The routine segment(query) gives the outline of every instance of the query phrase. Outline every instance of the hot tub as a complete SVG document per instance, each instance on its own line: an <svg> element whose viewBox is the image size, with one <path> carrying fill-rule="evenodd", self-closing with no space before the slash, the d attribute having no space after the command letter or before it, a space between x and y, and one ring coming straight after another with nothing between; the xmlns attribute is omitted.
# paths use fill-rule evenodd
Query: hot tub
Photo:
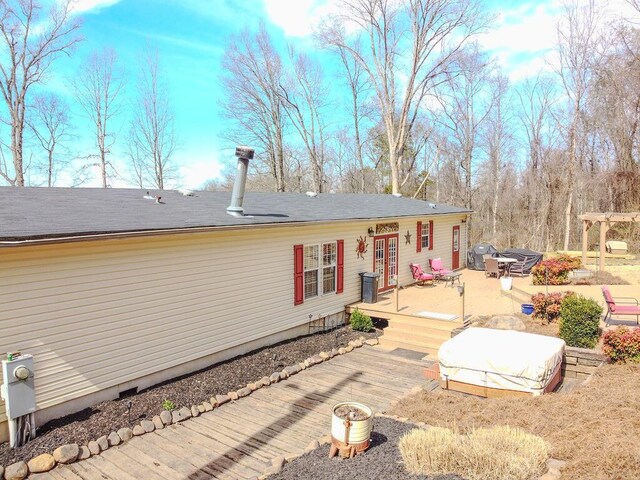
<svg viewBox="0 0 640 480"><path fill-rule="evenodd" d="M496 397L518 395L539 395L553 390L561 380L561 367L565 345L564 340L558 338L517 331L480 328L468 328L453 338L444 342L438 352L441 383L442 388L488 397Z"/></svg>

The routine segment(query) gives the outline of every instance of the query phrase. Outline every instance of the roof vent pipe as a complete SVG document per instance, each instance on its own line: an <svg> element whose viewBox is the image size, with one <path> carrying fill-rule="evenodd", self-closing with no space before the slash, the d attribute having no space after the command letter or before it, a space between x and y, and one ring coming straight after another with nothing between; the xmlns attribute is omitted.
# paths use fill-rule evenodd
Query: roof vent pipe
<svg viewBox="0 0 640 480"><path fill-rule="evenodd" d="M244 216L244 210L242 207L248 168L249 160L253 159L254 151L252 148L244 146L237 146L235 153L236 157L238 157L237 168L237 172L233 188L231 202L227 209L227 213L234 216Z"/></svg>

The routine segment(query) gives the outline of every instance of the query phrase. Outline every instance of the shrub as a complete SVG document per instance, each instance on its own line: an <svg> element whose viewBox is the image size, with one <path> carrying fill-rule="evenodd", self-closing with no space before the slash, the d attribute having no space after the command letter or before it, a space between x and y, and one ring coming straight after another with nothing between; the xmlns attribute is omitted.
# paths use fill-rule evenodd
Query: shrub
<svg viewBox="0 0 640 480"><path fill-rule="evenodd" d="M640 362L640 328L631 329L621 326L613 330L605 332L603 336L603 352L614 362Z"/></svg>
<svg viewBox="0 0 640 480"><path fill-rule="evenodd" d="M539 293L532 296L531 298L534 308L533 317L548 323L555 322L558 318L562 301L569 295L574 295L574 292L568 291L563 292L554 292L549 294Z"/></svg>
<svg viewBox="0 0 640 480"><path fill-rule="evenodd" d="M373 330L373 323L371 317L363 313L356 309L350 316L350 324L352 329L357 331L368 332Z"/></svg>
<svg viewBox="0 0 640 480"><path fill-rule="evenodd" d="M533 285L565 285L569 283L568 275L571 270L575 269L573 262L561 257L544 260L532 268L531 272L533 277Z"/></svg>
<svg viewBox="0 0 640 480"><path fill-rule="evenodd" d="M506 426L474 429L469 435L457 434L446 428L433 427L428 429L415 429L403 436L398 445L407 469L410 473L436 476L453 473L470 480L484 480L505 479L522 480L540 477L547 470L548 446L544 440L519 429Z"/></svg>
<svg viewBox="0 0 640 480"><path fill-rule="evenodd" d="M570 295L565 298L562 303L560 308L559 337L564 339L568 346L587 348L593 348L597 343L599 336L599 325L602 314L602 308L596 301L586 298L581 295Z"/></svg>
<svg viewBox="0 0 640 480"><path fill-rule="evenodd" d="M570 268L570 270L578 269L582 268L582 264L581 257L576 256L572 256L565 254L561 254L554 258L558 261L565 262Z"/></svg>
<svg viewBox="0 0 640 480"><path fill-rule="evenodd" d="M167 399L165 399L162 403L162 407L164 410L171 411L175 409L176 407L176 405L171 401Z"/></svg>

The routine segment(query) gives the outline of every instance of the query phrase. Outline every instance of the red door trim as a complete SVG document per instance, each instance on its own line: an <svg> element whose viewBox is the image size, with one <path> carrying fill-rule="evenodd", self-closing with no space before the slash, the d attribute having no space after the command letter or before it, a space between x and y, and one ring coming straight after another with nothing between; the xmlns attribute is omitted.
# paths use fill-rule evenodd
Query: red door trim
<svg viewBox="0 0 640 480"><path fill-rule="evenodd" d="M382 292L393 289L394 285L388 286L388 270L389 238L396 238L396 262L397 276L399 276L399 266L398 262L399 258L399 234L394 234L378 235L373 238L373 267L372 271L376 272L376 240L384 240L384 250L385 254L384 265L384 271L383 278L379 279L379 292Z"/></svg>
<svg viewBox="0 0 640 480"><path fill-rule="evenodd" d="M460 251L461 247L460 226L458 225L453 226L452 233L452 270L456 270L460 268ZM455 242L456 232L457 230L458 244L458 248L455 252Z"/></svg>

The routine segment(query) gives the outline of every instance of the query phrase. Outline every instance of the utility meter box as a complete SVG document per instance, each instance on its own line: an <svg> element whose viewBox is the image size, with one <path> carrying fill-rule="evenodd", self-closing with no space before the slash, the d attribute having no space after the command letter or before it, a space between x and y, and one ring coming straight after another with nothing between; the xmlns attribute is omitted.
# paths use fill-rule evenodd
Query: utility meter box
<svg viewBox="0 0 640 480"><path fill-rule="evenodd" d="M2 360L2 370L4 382L1 387L1 394L5 403L6 413L9 419L15 419L24 415L35 412L36 408L35 401L34 378L33 358L32 355L24 354L12 358L12 360Z"/></svg>

